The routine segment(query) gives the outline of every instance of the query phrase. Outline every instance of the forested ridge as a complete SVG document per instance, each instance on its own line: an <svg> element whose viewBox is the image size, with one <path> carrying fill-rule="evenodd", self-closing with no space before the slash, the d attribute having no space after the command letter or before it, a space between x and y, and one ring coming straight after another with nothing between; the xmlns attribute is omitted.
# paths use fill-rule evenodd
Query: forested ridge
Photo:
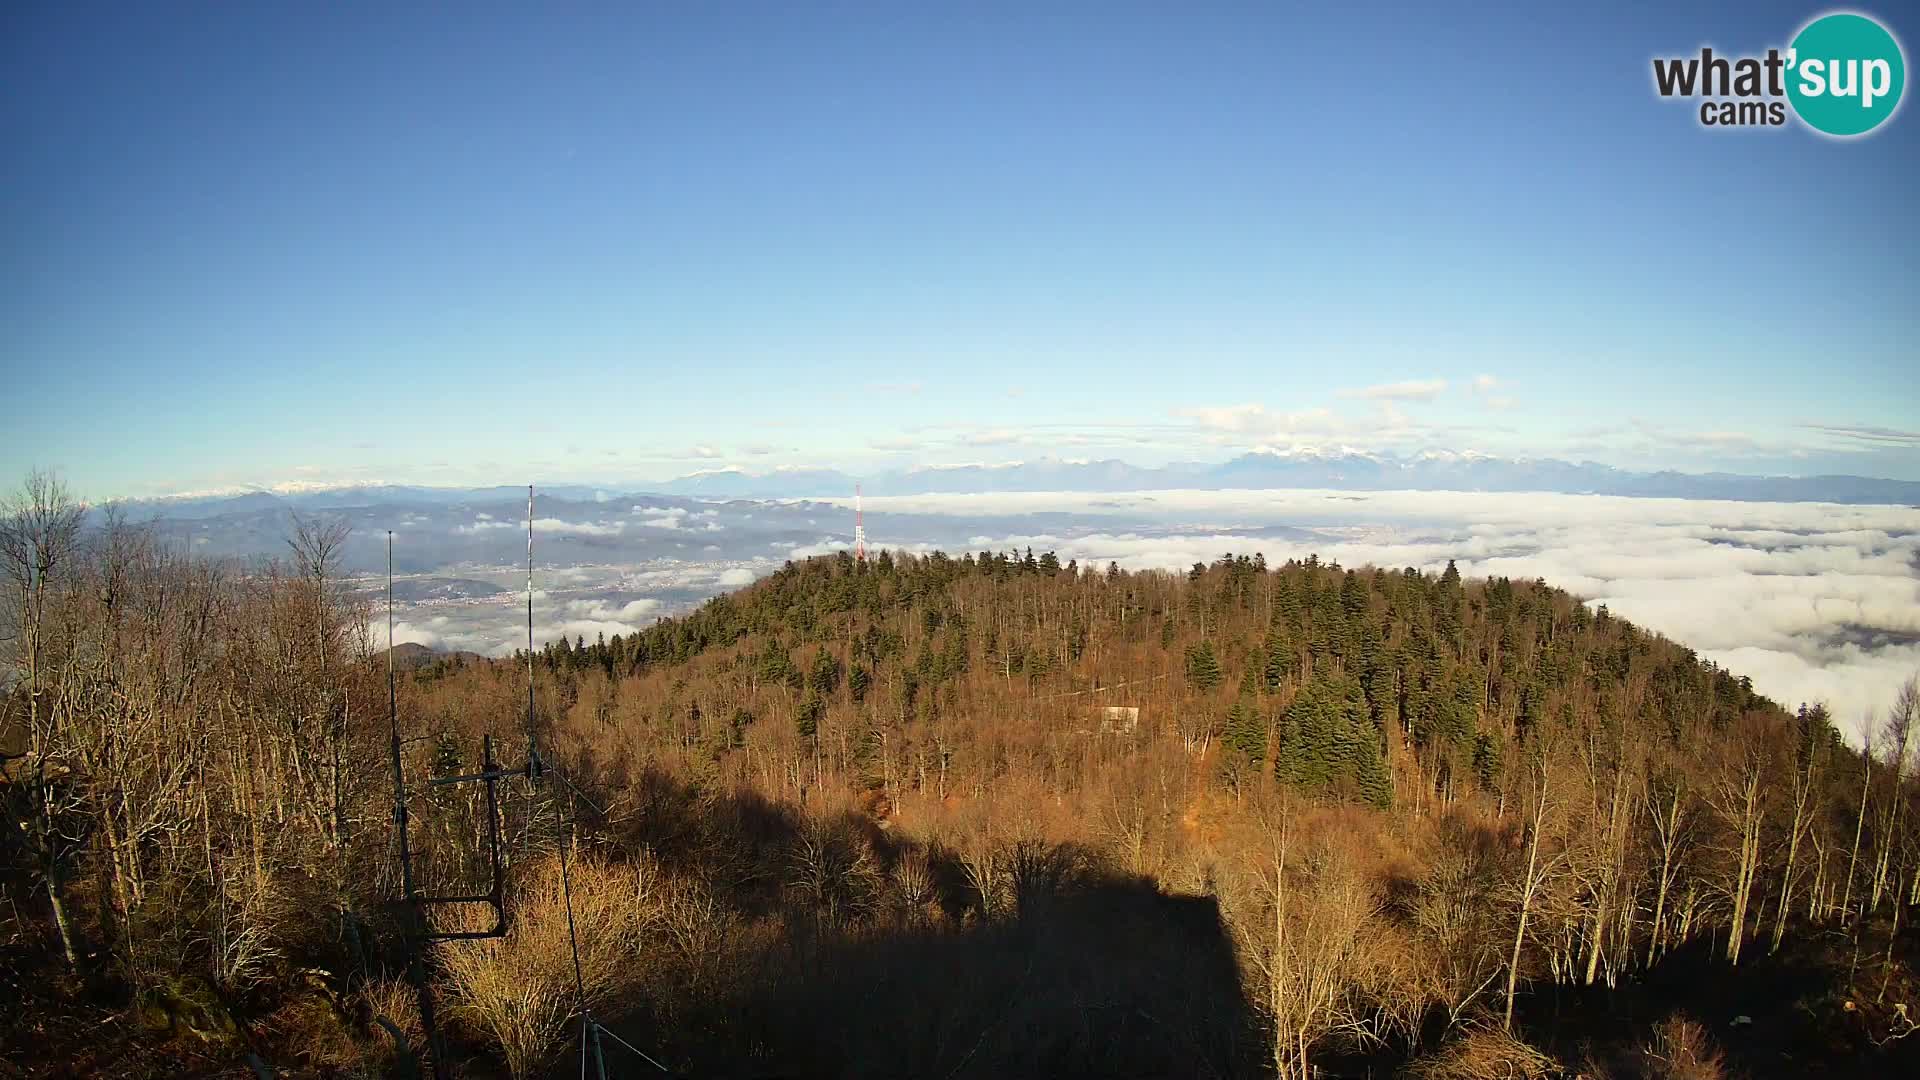
<svg viewBox="0 0 1920 1080"><path fill-rule="evenodd" d="M537 742L553 775L500 785L509 924L503 940L434 945L425 968L460 1075L573 1075L570 1021L582 1006L684 1076L1552 1076L1885 1075L1915 1067L1912 907L1920 900L1911 689L1875 719L1863 754L1816 702L1787 709L1689 651L1543 583L1234 555L1176 574L1079 565L1028 552L814 557L629 637L552 643L532 657L431 662L402 672L396 693L412 847L427 886L458 893L481 879L488 820L477 791L423 782L476 770L483 736L516 762ZM400 1075L425 1041L405 976L382 613L338 576L339 527L291 520L285 561L239 567L181 555L111 512L90 528L58 483L36 475L5 509L5 954L4 1061L30 1075L169 1075L259 1064L283 1075ZM580 933L582 1002L564 912L570 899ZM451 907L442 928L479 927L482 913Z"/></svg>

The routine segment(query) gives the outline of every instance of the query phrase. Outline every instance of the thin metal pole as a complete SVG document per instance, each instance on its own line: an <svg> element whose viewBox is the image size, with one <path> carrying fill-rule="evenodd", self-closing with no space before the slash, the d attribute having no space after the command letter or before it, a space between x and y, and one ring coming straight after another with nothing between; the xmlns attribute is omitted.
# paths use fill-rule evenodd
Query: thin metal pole
<svg viewBox="0 0 1920 1080"><path fill-rule="evenodd" d="M499 831L498 785L499 775L492 748L492 734L483 734L483 765L485 777L488 837L491 878L490 896L499 928L504 928L505 915L503 903L504 882Z"/></svg>
<svg viewBox="0 0 1920 1080"><path fill-rule="evenodd" d="M582 1016L586 1016L587 1002L584 989L583 969L578 948L576 922L571 900L570 873L567 848L574 838L570 835L562 838L559 850L559 857L563 889L563 900L565 908L573 968L575 974L577 999L582 1010ZM569 819L575 818L575 814L569 813ZM570 834L572 823L570 819Z"/></svg>
<svg viewBox="0 0 1920 1080"><path fill-rule="evenodd" d="M527 579L526 602L527 644L527 666L528 670L527 699L528 769L530 779L537 779L542 771L537 749L535 704L534 627L533 604L534 582L534 487L530 483L528 491L527 532Z"/></svg>
<svg viewBox="0 0 1920 1080"><path fill-rule="evenodd" d="M590 1031L592 1022L589 1016L583 1011L581 1016L580 1057L580 1080L586 1080L590 1039Z"/></svg>

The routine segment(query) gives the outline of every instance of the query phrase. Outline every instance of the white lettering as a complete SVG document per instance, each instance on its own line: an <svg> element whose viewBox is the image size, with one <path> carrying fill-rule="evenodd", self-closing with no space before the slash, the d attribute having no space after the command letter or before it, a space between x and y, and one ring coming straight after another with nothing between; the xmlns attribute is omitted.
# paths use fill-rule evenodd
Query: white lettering
<svg viewBox="0 0 1920 1080"><path fill-rule="evenodd" d="M1890 65L1886 59L1874 59L1866 62L1862 102L1863 107L1870 107L1875 97L1884 97L1890 89Z"/></svg>
<svg viewBox="0 0 1920 1080"><path fill-rule="evenodd" d="M1815 97L1825 95L1826 86L1823 60L1809 58L1799 64L1803 94Z"/></svg>

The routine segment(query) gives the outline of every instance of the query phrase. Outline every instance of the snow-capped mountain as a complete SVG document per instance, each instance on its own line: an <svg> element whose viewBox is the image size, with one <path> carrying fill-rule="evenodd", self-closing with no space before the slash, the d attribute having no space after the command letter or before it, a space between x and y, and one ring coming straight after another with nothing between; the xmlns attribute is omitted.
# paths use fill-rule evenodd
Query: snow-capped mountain
<svg viewBox="0 0 1920 1080"><path fill-rule="evenodd" d="M1633 472L1598 463L1541 458L1503 458L1475 451L1432 449L1404 456L1369 453L1349 447L1260 448L1219 463L1186 462L1146 468L1113 459L1094 461L1042 458L1027 462L977 463L894 471L858 479L870 495L1029 491L1126 491L1183 488L1216 489L1311 488L1366 490L1540 491L1652 497L1710 498L1753 501L1817 501L1906 504L1920 502L1920 483L1851 476L1761 476L1723 473ZM662 491L680 494L721 494L737 497L830 497L850 493L857 477L837 470L793 470L756 474L732 469L720 484L712 472L659 485Z"/></svg>

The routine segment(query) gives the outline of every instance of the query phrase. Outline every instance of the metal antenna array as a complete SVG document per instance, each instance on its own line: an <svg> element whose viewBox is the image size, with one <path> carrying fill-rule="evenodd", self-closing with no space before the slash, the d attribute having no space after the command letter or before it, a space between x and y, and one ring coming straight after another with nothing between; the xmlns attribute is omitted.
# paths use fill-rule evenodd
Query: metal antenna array
<svg viewBox="0 0 1920 1080"><path fill-rule="evenodd" d="M397 716L397 696L394 661L393 533L387 532L388 681L391 760L395 786L394 814L404 898L409 907L408 936L408 975L417 993L433 1078L446 1080L446 1043L437 1028L431 987L425 971L422 945L436 941L465 941L503 937L507 929L497 787L501 780L523 776L531 783L541 780L549 771L537 746L533 604L534 566L534 487L528 486L526 631L527 637L526 765L512 769L503 768L494 758L491 733L483 736L483 768L477 773L428 779L428 788L477 782L485 787L491 889L483 895L433 896L420 894L415 880L408 831L407 797ZM603 1039L613 1041L668 1076L669 1069L600 1024L588 1010L571 896L571 879L568 855L569 837L558 849L581 1029L580 1075L587 1078L589 1061L595 1065L597 1080L608 1080ZM479 931L435 931L426 917L426 909L434 905L488 904L494 915L493 927ZM576 822L575 798L602 812L560 770L552 770L569 790L569 831Z"/></svg>
<svg viewBox="0 0 1920 1080"><path fill-rule="evenodd" d="M425 972L423 946L434 941L469 941L504 937L507 928L498 792L499 781L522 775L532 781L541 773L531 739L532 691L529 685L529 757L526 765L508 770L495 759L492 734L483 734L481 772L427 779L427 789L463 784L482 784L487 817L488 890L482 894L456 895L429 895L421 893L415 876L409 832L408 793L402 761L402 741L398 730L394 643L393 533L387 532L388 681L391 764L394 782L394 813L404 901L408 906L407 932L408 976L416 991L432 1075L437 1080L447 1077L445 1041L437 1026L431 986ZM492 926L483 930L438 930L427 916L429 907L485 904L492 912Z"/></svg>
<svg viewBox="0 0 1920 1080"><path fill-rule="evenodd" d="M865 563L867 557L866 548L866 537L864 527L861 499L861 486L856 483L856 497L855 501L856 519L854 538L854 556L857 562Z"/></svg>

